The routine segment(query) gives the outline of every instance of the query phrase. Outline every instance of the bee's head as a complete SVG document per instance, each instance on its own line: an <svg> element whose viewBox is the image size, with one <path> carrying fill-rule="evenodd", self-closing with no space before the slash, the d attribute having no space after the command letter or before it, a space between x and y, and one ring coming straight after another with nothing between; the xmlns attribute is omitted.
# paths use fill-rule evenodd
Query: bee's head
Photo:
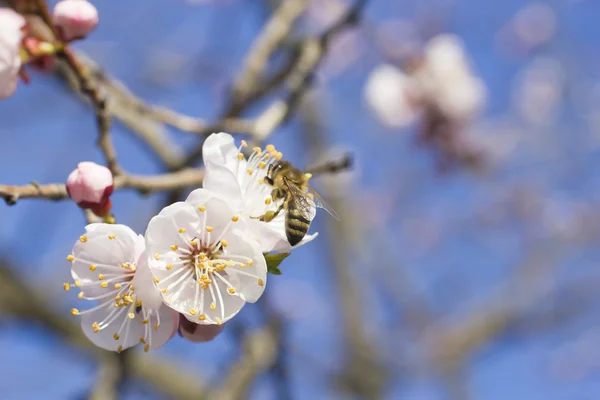
<svg viewBox="0 0 600 400"><path fill-rule="evenodd" d="M271 173L272 175L278 173L283 170L289 167L290 165L291 164L287 161L283 160L280 160L271 165Z"/></svg>

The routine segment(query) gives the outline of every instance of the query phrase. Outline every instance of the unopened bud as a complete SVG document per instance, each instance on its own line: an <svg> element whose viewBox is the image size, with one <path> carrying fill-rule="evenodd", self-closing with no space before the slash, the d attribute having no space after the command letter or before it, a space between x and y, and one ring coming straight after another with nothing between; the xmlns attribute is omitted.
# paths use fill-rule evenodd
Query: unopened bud
<svg viewBox="0 0 600 400"><path fill-rule="evenodd" d="M90 209L96 214L100 216L106 215L110 209L110 196L113 192L114 184L113 177L109 169L103 166L90 162L81 162L73 172L67 177L67 191L71 199L75 201L81 208Z"/></svg>
<svg viewBox="0 0 600 400"><path fill-rule="evenodd" d="M99 19L97 10L94 5L85 0L61 0L55 6L53 12L53 17L54 23L61 35L61 39L67 42L78 39L82 39L95 29L98 23Z"/></svg>

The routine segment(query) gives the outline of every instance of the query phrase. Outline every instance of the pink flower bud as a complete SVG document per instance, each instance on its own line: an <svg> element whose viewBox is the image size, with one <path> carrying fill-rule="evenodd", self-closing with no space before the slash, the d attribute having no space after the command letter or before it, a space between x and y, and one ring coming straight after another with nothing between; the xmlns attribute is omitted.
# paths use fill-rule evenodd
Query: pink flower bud
<svg viewBox="0 0 600 400"><path fill-rule="evenodd" d="M184 316L180 314L179 327L178 331L181 336L190 341L197 343L211 341L224 330L224 325L201 325L190 321Z"/></svg>
<svg viewBox="0 0 600 400"><path fill-rule="evenodd" d="M99 19L97 10L92 4L85 0L61 0L54 6L53 14L54 24L60 32L63 40L68 42L74 40L83 38L96 28Z"/></svg>
<svg viewBox="0 0 600 400"><path fill-rule="evenodd" d="M23 37L23 29L26 24L25 19L19 14L8 8L0 8L0 99L4 99L13 95L17 86L19 72L21 65L21 60L19 55L19 51Z"/></svg>
<svg viewBox="0 0 600 400"><path fill-rule="evenodd" d="M109 210L110 201L109 197L113 191L113 177L109 169L92 162L80 162L77 167L67 178L67 190L70 197L73 200L82 208L88 208L100 215Z"/></svg>

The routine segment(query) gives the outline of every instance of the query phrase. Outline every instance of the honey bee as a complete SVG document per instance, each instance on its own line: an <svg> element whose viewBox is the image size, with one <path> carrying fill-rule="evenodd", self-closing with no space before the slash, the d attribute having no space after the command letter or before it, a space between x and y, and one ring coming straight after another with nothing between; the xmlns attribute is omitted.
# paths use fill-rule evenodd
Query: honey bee
<svg viewBox="0 0 600 400"><path fill-rule="evenodd" d="M269 165L264 181L274 187L270 195L273 201L284 200L282 204L274 211L269 211L259 217L253 217L266 222L272 221L285 207L286 212L285 225L286 236L289 243L293 246L299 243L307 233L311 222L315 215L316 208L322 208L339 221L339 217L335 210L325 202L317 192L307 184L311 174L306 174L296 168L288 161L281 160Z"/></svg>

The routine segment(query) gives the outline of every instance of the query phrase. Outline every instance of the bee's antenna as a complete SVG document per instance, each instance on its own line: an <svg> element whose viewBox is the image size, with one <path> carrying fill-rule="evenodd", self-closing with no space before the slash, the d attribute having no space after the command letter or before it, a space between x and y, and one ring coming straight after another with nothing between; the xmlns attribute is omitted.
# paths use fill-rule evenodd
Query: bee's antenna
<svg viewBox="0 0 600 400"><path fill-rule="evenodd" d="M341 171L353 168L354 164L354 154L350 152L346 152L340 159L328 161L324 163L312 166L307 168L306 172L316 175L324 173L337 173Z"/></svg>

